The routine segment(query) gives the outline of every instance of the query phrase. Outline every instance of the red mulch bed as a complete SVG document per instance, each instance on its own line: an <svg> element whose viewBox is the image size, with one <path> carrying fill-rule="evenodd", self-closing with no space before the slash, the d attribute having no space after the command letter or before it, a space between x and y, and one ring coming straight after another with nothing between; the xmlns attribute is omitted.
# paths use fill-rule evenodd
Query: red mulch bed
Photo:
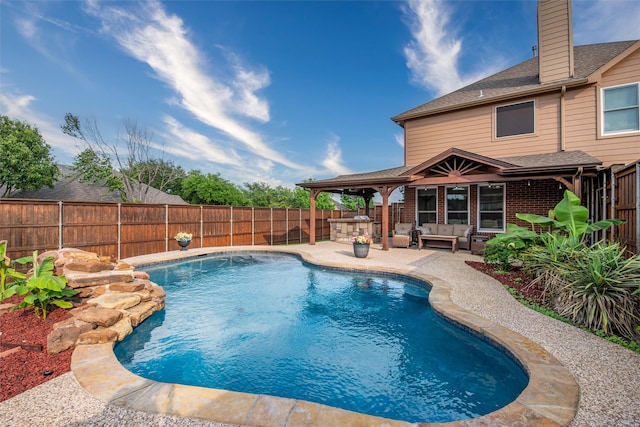
<svg viewBox="0 0 640 427"><path fill-rule="evenodd" d="M46 354L46 346L47 336L52 330L54 324L67 318L69 314L67 310L56 308L48 312L46 320L35 316L34 309L19 309L10 313L0 314L0 402L8 399L49 380L70 371L72 349L58 354ZM1 302L16 304L22 301L22 297L15 296ZM3 352L16 347L17 344L22 347L19 351L3 355Z"/></svg>
<svg viewBox="0 0 640 427"><path fill-rule="evenodd" d="M546 305L543 296L542 288L539 286L531 286L529 277L523 273L521 269L517 268L508 272L499 272L494 267L483 262L469 261L465 261L466 264L481 272L490 276L504 285L513 288L526 300L544 306Z"/></svg>

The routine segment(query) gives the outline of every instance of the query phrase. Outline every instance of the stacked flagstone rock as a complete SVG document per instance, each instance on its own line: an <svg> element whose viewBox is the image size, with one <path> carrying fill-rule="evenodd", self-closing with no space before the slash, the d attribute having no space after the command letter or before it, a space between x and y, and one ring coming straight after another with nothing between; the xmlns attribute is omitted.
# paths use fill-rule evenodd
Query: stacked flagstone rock
<svg viewBox="0 0 640 427"><path fill-rule="evenodd" d="M58 353L78 345L95 344L120 341L133 331L137 326L156 311L164 308L165 293L162 287L150 281L148 275L143 272L135 272L133 267L122 261L114 262L108 257L100 257L95 253L67 248L43 253L40 257L53 256L57 275L64 275L67 279L67 285L79 291L75 307L69 311L71 317L54 325L54 329L47 337L47 353Z"/></svg>

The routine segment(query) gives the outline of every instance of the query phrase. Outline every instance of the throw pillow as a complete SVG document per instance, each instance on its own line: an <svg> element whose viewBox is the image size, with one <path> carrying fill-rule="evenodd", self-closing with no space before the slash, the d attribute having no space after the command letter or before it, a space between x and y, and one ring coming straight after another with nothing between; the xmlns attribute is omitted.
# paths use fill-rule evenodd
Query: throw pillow
<svg viewBox="0 0 640 427"><path fill-rule="evenodd" d="M464 235L465 238L469 238L473 230L473 226L470 226L465 230Z"/></svg>

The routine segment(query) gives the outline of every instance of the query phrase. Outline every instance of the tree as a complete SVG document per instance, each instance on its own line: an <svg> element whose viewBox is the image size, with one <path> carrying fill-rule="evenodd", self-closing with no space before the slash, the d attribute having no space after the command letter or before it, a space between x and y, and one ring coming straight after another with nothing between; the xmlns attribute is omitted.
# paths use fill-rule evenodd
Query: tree
<svg viewBox="0 0 640 427"><path fill-rule="evenodd" d="M248 201L243 192L230 182L220 177L219 174L210 174L204 175L198 170L190 171L182 183L182 198L186 201L192 204L205 204L216 205L239 206L248 206Z"/></svg>
<svg viewBox="0 0 640 427"><path fill-rule="evenodd" d="M153 136L151 132L144 127L138 125L136 121L128 119L124 120L125 135L120 138L125 148L126 153L122 153L117 144L109 144L103 139L95 119L91 118L81 122L77 116L67 113L64 118L65 123L60 127L64 133L80 140L84 147L80 155L76 157L73 168L81 173L81 179L95 184L103 178L111 190L119 190L124 201L147 202L149 189L155 184L160 192L165 190L174 177L170 174L179 173L179 169L175 167L166 167L168 163L162 159L164 152L157 149L152 142Z"/></svg>
<svg viewBox="0 0 640 427"><path fill-rule="evenodd" d="M186 178L187 174L183 168L171 161L167 161L160 159L153 159L137 164L134 169L144 168L157 171L153 180L148 184L152 187L170 194L181 194L182 190L182 181Z"/></svg>
<svg viewBox="0 0 640 427"><path fill-rule="evenodd" d="M365 208L365 202L363 197L345 194L343 193L341 196L341 202L347 209L352 210L356 210L359 208ZM369 207L374 207L373 199L371 199Z"/></svg>
<svg viewBox="0 0 640 427"><path fill-rule="evenodd" d="M244 193L249 202L249 206L262 207L273 207L272 204L277 198L276 191L267 184L262 182L257 182L253 183L244 183L245 188Z"/></svg>
<svg viewBox="0 0 640 427"><path fill-rule="evenodd" d="M310 208L310 192L307 188L296 187L293 193L291 207L296 208ZM322 192L317 195L316 200L316 209L327 209L331 210L335 209L335 204L329 193ZM310 178L303 182L311 182L314 180Z"/></svg>
<svg viewBox="0 0 640 427"><path fill-rule="evenodd" d="M37 128L32 126L25 122L13 120L6 116L0 116L0 187L3 191L1 197L7 197L16 190L30 190L37 191L46 186L52 188L55 181L60 173L50 153L51 149L40 134Z"/></svg>

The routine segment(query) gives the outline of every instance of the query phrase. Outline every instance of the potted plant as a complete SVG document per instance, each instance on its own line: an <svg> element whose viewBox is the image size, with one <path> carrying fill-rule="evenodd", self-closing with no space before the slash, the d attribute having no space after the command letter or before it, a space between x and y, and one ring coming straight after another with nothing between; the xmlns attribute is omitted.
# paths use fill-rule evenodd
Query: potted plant
<svg viewBox="0 0 640 427"><path fill-rule="evenodd" d="M189 245L192 238L192 234L181 231L174 236L175 239L178 243L181 248L180 250L182 251L186 251L187 250L187 246Z"/></svg>
<svg viewBox="0 0 640 427"><path fill-rule="evenodd" d="M372 240L367 232L362 235L354 236L352 239L354 254L357 258L364 258L368 256L370 245Z"/></svg>

